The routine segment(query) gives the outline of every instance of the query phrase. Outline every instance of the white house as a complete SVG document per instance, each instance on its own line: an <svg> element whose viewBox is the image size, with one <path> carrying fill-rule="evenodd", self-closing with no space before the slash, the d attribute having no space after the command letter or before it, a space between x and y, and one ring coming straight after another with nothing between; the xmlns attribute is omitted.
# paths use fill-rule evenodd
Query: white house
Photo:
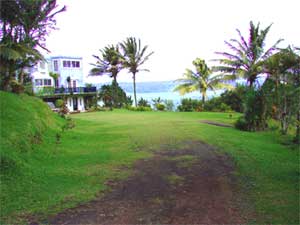
<svg viewBox="0 0 300 225"><path fill-rule="evenodd" d="M33 89L36 95L40 97L47 102L54 102L58 99L64 99L70 112L77 111L85 111L86 107L86 102L90 99L95 96L96 92L96 87L84 87L82 61L82 57L55 56L49 58L44 61L40 62L34 67L29 69L33 82ZM50 72L57 74L59 78L55 79L50 76Z"/></svg>

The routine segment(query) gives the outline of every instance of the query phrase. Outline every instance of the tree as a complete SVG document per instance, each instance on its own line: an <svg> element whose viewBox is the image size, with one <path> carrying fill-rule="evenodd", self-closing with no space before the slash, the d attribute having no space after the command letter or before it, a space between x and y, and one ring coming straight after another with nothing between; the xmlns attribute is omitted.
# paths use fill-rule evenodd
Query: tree
<svg viewBox="0 0 300 225"><path fill-rule="evenodd" d="M49 76L53 78L54 80L55 86L58 86L58 79L60 75L58 73L50 72L49 71Z"/></svg>
<svg viewBox="0 0 300 225"><path fill-rule="evenodd" d="M101 53L101 56L93 55L93 57L97 60L95 64L90 64L96 67L91 69L90 74L90 75L94 76L107 74L112 78L115 83L117 83L117 77L118 73L122 70L122 67L121 58L118 46L110 45L109 45L98 51L102 52Z"/></svg>
<svg viewBox="0 0 300 225"><path fill-rule="evenodd" d="M97 76L107 74L112 78L113 78L112 87L113 102L112 103L114 107L117 107L117 96L118 88L117 77L118 73L122 70L122 64L121 57L118 46L110 45L109 45L99 51L101 52L101 56L93 55L93 57L97 60L95 64L91 64L96 67L91 69L90 74L90 75L95 76Z"/></svg>
<svg viewBox="0 0 300 225"><path fill-rule="evenodd" d="M148 71L150 70L140 68L149 58L154 52L150 52L149 54L145 54L148 47L147 45L143 47L141 46L141 42L139 38L137 41L137 39L133 37L129 37L124 41L120 44L120 46L123 52L122 59L122 63L124 67L129 69L129 72L131 72L133 76L133 82L134 96L135 106L137 107L136 86L136 73L140 72L141 71Z"/></svg>
<svg viewBox="0 0 300 225"><path fill-rule="evenodd" d="M56 14L65 11L66 7L65 6L60 9L56 10L57 8L56 0L15 0L13 1L1 1L0 14L0 43L1 49L0 53L1 69L1 89L5 90L9 90L9 85L12 80L16 79L17 75L19 76L19 82L23 82L22 76L24 68L34 65L38 61L43 59L43 58L37 47L49 51L45 46L45 40L50 31L55 29L56 20L54 19Z"/></svg>
<svg viewBox="0 0 300 225"><path fill-rule="evenodd" d="M100 100L102 100L103 101L105 106L108 107L112 108L113 106L116 107L120 108L131 103L127 101L130 101L126 95L126 94L122 88L117 84L114 84L114 80L111 85L104 85L100 88L99 95ZM116 89L118 91L115 93Z"/></svg>
<svg viewBox="0 0 300 225"><path fill-rule="evenodd" d="M221 82L226 80L226 75L225 77L222 73L221 75L212 76L212 72L210 68L206 65L205 61L199 58L197 58L192 62L196 69L196 72L193 71L189 69L186 69L186 72L183 74L184 78L176 80L181 83L173 90L175 91L179 91L180 94L184 95L184 94L196 91L200 91L200 93L202 97L202 106L204 106L206 95L207 90L213 90L223 88L232 88L232 86L228 84Z"/></svg>
<svg viewBox="0 0 300 225"><path fill-rule="evenodd" d="M295 138L296 142L299 142L299 138L300 130L299 126L300 116L300 102L299 98L300 94L300 56L296 52L296 48L293 50L290 46L273 55L265 62L264 67L264 72L268 75L267 80L273 82L274 88L272 93L271 93L274 97L273 103L275 110L276 118L280 120L281 124L281 130L282 134L286 134L289 126L292 120L292 117L296 117L296 136Z"/></svg>
<svg viewBox="0 0 300 225"><path fill-rule="evenodd" d="M229 42L225 40L225 44L232 50L232 53L224 52L215 52L220 55L226 58L222 59L218 59L217 61L224 65L214 67L214 71L220 71L225 74L231 75L232 79L236 79L240 77L246 79L251 88L257 79L257 78L262 72L263 64L265 60L269 57L276 48L276 47L283 39L279 39L272 47L265 51L265 40L268 33L271 27L271 24L266 28L261 30L259 22L256 27L251 20L250 25L248 43L242 35L239 29L237 30L240 40L236 39L231 39Z"/></svg>

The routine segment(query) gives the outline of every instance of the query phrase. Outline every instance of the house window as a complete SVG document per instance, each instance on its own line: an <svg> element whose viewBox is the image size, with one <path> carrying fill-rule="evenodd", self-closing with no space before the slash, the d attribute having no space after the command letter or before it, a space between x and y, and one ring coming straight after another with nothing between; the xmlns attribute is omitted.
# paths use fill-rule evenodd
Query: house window
<svg viewBox="0 0 300 225"><path fill-rule="evenodd" d="M66 67L71 68L69 67L74 68L80 68L80 61L69 61L65 60L64 62L63 60L63 67Z"/></svg>
<svg viewBox="0 0 300 225"><path fill-rule="evenodd" d="M59 83L58 79L56 79L54 80L55 84L55 87L59 87Z"/></svg>
<svg viewBox="0 0 300 225"><path fill-rule="evenodd" d="M58 71L58 61L56 60L55 59L53 63L54 69L54 71Z"/></svg>
<svg viewBox="0 0 300 225"><path fill-rule="evenodd" d="M51 79L44 79L44 86L51 86Z"/></svg>
<svg viewBox="0 0 300 225"><path fill-rule="evenodd" d="M63 67L71 67L71 62L69 61L63 61Z"/></svg>
<svg viewBox="0 0 300 225"><path fill-rule="evenodd" d="M82 100L83 99L79 98L79 103L80 107L82 104Z"/></svg>
<svg viewBox="0 0 300 225"><path fill-rule="evenodd" d="M38 86L42 86L43 85L42 81L44 80L40 79L35 79L35 85Z"/></svg>
<svg viewBox="0 0 300 225"><path fill-rule="evenodd" d="M76 80L73 80L73 88L76 88Z"/></svg>
<svg viewBox="0 0 300 225"><path fill-rule="evenodd" d="M40 67L43 71L45 68L45 63L44 62L40 62Z"/></svg>
<svg viewBox="0 0 300 225"><path fill-rule="evenodd" d="M73 99L69 98L69 103L70 107L72 104L72 100Z"/></svg>

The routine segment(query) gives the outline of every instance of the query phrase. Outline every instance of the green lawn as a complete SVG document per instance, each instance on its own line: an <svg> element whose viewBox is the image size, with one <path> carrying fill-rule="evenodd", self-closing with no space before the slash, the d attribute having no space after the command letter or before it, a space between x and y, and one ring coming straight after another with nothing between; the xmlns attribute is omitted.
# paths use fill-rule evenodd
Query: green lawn
<svg viewBox="0 0 300 225"><path fill-rule="evenodd" d="M1 185L1 212L2 220L7 222L19 215L26 215L31 213L43 215L57 212L63 208L72 206L79 202L87 201L95 197L100 191L105 189L105 181L109 179L116 179L125 178L130 172L130 166L137 159L151 156L152 152L157 150L182 147L185 140L201 140L217 147L233 156L238 169L236 173L240 179L242 187L247 191L247 195L254 205L257 213L257 219L254 223L265 223L299 224L299 151L290 149L280 144L276 133L268 132L251 133L239 131L233 128L226 128L200 123L199 120L209 120L232 124L239 115L234 113L232 119L225 113L134 112L121 110L115 110L111 112L101 112L76 114L71 116L76 121L76 127L64 133L60 144L55 144L55 131L49 131L41 145L35 146L34 150L25 154L26 165L21 173L5 178Z"/></svg>

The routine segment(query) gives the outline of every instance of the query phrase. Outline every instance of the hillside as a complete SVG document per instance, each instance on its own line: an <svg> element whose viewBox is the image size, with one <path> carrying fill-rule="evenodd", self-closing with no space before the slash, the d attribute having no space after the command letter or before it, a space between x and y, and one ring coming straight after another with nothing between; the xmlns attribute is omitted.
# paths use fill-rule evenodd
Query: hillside
<svg viewBox="0 0 300 225"><path fill-rule="evenodd" d="M59 130L62 122L59 117L52 113L48 106L39 99L25 95L17 95L0 91L1 116L0 119L1 133L0 131L1 155L1 170L5 174L20 169L20 166L25 164L24 156L33 151L36 145L42 143L47 137L50 131L54 132Z"/></svg>

